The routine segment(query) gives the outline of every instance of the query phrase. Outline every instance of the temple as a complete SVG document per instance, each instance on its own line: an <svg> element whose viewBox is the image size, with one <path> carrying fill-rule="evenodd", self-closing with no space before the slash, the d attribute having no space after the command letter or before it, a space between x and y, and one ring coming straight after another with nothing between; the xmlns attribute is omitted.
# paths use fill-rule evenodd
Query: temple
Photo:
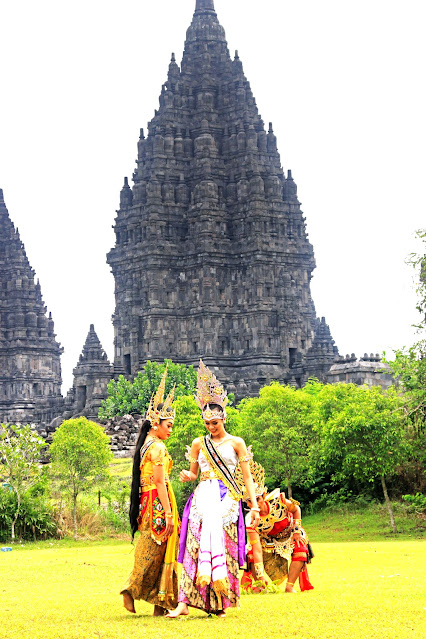
<svg viewBox="0 0 426 639"><path fill-rule="evenodd" d="M300 386L312 375L323 379L338 354L326 322L317 318L309 285L315 265L313 249L307 237L305 220L291 171L283 171L272 123L265 127L237 51L231 60L223 27L219 23L212 0L197 0L194 16L187 35L180 67L172 53L166 80L161 89L158 108L145 133L141 129L132 187L126 177L120 196L120 206L115 223L116 244L107 257L115 279L116 306L113 320L115 331L114 373L133 376L148 359L160 361L167 357L181 363L196 364L201 356L239 397L255 393L272 379Z"/></svg>
<svg viewBox="0 0 426 639"><path fill-rule="evenodd" d="M61 370L60 359L62 348L55 338L54 325L51 314L47 315L47 310L42 298L39 282L35 282L35 273L31 267L18 231L11 220L5 204L2 190L0 188L0 422L48 424L57 414L62 404L61 387Z"/></svg>
<svg viewBox="0 0 426 639"><path fill-rule="evenodd" d="M108 384L113 376L113 369L97 335L93 324L91 324L83 349L76 366L73 371L73 384L65 399L65 411L62 418L67 419L83 416L96 421L102 400L106 398Z"/></svg>

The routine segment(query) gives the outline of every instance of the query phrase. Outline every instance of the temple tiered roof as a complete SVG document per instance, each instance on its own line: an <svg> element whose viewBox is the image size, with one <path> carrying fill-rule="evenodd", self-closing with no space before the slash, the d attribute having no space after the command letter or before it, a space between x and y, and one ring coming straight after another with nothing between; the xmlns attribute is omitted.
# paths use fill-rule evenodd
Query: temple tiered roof
<svg viewBox="0 0 426 639"><path fill-rule="evenodd" d="M162 360L165 356L184 363L196 363L201 354L208 364L219 368L224 380L234 383L238 392L256 392L260 384L270 379L293 380L291 368L297 361L305 372L299 382L307 375L306 355L312 345L318 324L310 291L310 280L315 263L291 170L284 174L272 124L265 127L239 55L230 56L223 27L219 23L212 0L198 0L188 32L180 67L172 54L166 81L162 86L158 108L145 133L142 128L138 145L137 167L133 175L133 188L125 177L115 226L116 244L107 257L116 281L115 342L115 371L133 375L149 359ZM334 356L331 337L330 365Z"/></svg>
<svg viewBox="0 0 426 639"><path fill-rule="evenodd" d="M43 302L40 285L30 264L18 231L11 220L5 204L2 190L0 188L0 422L48 422L55 416L55 412L62 399L60 392L61 382L60 357L62 350L55 338L54 323Z"/></svg>

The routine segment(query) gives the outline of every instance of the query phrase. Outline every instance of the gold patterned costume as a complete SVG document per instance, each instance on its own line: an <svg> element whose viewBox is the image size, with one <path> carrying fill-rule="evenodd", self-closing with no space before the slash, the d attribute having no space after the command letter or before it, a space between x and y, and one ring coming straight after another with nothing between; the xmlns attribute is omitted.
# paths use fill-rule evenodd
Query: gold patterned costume
<svg viewBox="0 0 426 639"><path fill-rule="evenodd" d="M175 497L169 478L173 463L164 443L159 440L155 441L150 440L141 451L141 484L139 526L140 535L136 545L134 567L128 581L121 594L127 591L136 601L141 599L164 608L174 608L177 604L178 585L177 580L177 565L176 561L178 538L179 519ZM154 469L155 465L163 465L168 493L173 515L174 531L171 537L166 541L162 540L166 524L165 514L154 481Z"/></svg>

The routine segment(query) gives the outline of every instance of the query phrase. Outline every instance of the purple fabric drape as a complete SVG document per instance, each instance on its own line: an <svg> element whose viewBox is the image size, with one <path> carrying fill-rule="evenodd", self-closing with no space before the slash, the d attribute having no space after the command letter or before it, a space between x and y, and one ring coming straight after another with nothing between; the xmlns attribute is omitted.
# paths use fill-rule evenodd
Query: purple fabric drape
<svg viewBox="0 0 426 639"><path fill-rule="evenodd" d="M241 500L239 503L238 535L238 548L239 564L240 568L246 568L246 531L245 520L243 512Z"/></svg>
<svg viewBox="0 0 426 639"><path fill-rule="evenodd" d="M178 563L183 563L184 556L186 545L187 532L188 528L189 521L189 517L192 501L194 493L192 493L187 502L184 509L182 517L180 538L179 547L178 560L177 558Z"/></svg>
<svg viewBox="0 0 426 639"><path fill-rule="evenodd" d="M246 536L245 523L241 501L239 503L239 516L237 524L238 530L238 556L240 569L246 566ZM185 506L182 519L178 558L178 563L183 563L185 551L188 526L189 522L189 516L194 493L192 493ZM227 493L228 489L221 480L219 480L220 496L222 501Z"/></svg>

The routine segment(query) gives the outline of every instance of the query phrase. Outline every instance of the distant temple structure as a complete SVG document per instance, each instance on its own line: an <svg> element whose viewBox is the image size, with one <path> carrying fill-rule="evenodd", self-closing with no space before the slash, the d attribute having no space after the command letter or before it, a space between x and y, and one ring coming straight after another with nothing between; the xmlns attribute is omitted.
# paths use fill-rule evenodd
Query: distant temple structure
<svg viewBox="0 0 426 639"><path fill-rule="evenodd" d="M18 232L11 221L0 189L0 422L34 423L46 439L64 419L82 415L95 420L110 379L124 373L130 379L150 360L161 361L168 357L179 363L197 365L200 355L238 399L255 394L272 380L301 387L311 376L323 381L389 386L393 380L378 356L340 357L325 318L317 318L309 287L315 262L291 170L284 174L272 125L266 129L237 52L231 60L223 28L219 24L212 0L197 0L180 67L172 53L167 79L162 87L159 107L148 126L147 137L141 129L132 188L125 177L115 224L116 245L106 257L115 278L114 363L110 363L92 324L74 373L73 385L64 400L61 394L61 347L55 337L53 321L46 308ZM111 422L114 452L130 451L138 426Z"/></svg>
<svg viewBox="0 0 426 639"><path fill-rule="evenodd" d="M73 384L65 399L64 413L63 418L67 419L81 415L93 420L97 419L100 406L107 395L107 387L109 382L113 377L113 369L103 348L92 323L89 332L77 365L73 371Z"/></svg>
<svg viewBox="0 0 426 639"><path fill-rule="evenodd" d="M63 401L61 393L61 367L60 358L62 349L56 338L51 314L47 315L47 310L42 298L39 282L35 282L35 273L31 267L18 231L11 220L5 204L2 189L0 189L0 422L49 423L58 413Z"/></svg>
<svg viewBox="0 0 426 639"><path fill-rule="evenodd" d="M284 175L272 124L266 129L238 54L231 60L223 28L218 21L212 0L197 0L192 23L188 30L180 68L172 54L167 80L162 87L159 107L148 126L147 137L141 129L132 189L125 177L115 224L116 244L107 257L115 279L116 308L113 320L115 331L114 372L133 376L149 359L159 361L169 357L178 363L197 364L200 355L240 397L255 393L272 379L300 386L311 376L323 378L338 354L325 319L317 319L309 285L316 264L291 171Z"/></svg>

